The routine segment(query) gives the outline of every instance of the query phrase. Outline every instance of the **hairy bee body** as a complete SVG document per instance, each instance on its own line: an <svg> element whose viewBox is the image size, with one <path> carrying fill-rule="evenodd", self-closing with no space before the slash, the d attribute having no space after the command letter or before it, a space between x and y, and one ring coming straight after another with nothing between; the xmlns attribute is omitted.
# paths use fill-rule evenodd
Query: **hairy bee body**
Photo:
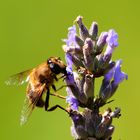
<svg viewBox="0 0 140 140"><path fill-rule="evenodd" d="M56 57L52 57L48 59L47 62L45 62L41 64L32 70L30 74L29 75L29 82L27 88L26 96L27 96L31 103L35 102L36 99L39 95L38 101L36 101L36 106L42 107L45 103L42 99L42 94L45 92L49 91L51 86L53 86L54 80L58 81L56 76L60 73L66 74L66 67L62 61L58 58Z"/></svg>
<svg viewBox="0 0 140 140"><path fill-rule="evenodd" d="M66 75L66 65L57 57L50 57L47 61L34 68L31 70L29 70L22 72L10 77L10 78L7 82L7 84L13 83L12 84L18 83L20 84L24 83L24 81L28 82L27 88L26 91L26 98L21 117L21 124L24 124L27 120L35 106L40 107L45 107L45 111L49 111L48 106L49 108L49 101L50 91L50 87L52 87L55 91L56 89L54 83L54 81L58 81L57 76L57 75L61 73L61 74ZM51 111L58 107L62 109L62 107L58 105L54 106L56 107L52 107ZM42 97L42 96L45 92L46 94L46 98L45 101ZM22 80L25 78L26 76L26 80ZM59 97L58 94L57 96Z"/></svg>

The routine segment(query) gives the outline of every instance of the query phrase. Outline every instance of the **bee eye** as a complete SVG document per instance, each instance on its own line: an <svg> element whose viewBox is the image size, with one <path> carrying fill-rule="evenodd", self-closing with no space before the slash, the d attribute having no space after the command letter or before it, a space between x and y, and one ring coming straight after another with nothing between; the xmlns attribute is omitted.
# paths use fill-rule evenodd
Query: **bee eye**
<svg viewBox="0 0 140 140"><path fill-rule="evenodd" d="M49 65L51 69L53 69L55 65L54 63L50 63L50 65Z"/></svg>
<svg viewBox="0 0 140 140"><path fill-rule="evenodd" d="M59 74L61 72L61 68L59 67L60 66L54 63L50 63L49 65L52 72L56 73L54 74Z"/></svg>
<svg viewBox="0 0 140 140"><path fill-rule="evenodd" d="M47 64L49 64L53 63L52 62L49 58L47 62L49 63Z"/></svg>

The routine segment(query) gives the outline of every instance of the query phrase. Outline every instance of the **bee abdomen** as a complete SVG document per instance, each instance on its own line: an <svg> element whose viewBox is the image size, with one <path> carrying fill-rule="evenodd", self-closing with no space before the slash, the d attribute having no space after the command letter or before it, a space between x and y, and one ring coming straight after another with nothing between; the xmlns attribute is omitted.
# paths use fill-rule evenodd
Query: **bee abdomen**
<svg viewBox="0 0 140 140"><path fill-rule="evenodd" d="M37 107L42 107L46 104L45 103L41 97L36 104Z"/></svg>

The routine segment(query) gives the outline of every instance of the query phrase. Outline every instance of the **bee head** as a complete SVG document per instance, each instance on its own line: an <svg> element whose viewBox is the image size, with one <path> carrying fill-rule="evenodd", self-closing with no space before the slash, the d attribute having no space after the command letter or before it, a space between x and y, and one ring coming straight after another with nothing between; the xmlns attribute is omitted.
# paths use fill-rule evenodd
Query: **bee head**
<svg viewBox="0 0 140 140"><path fill-rule="evenodd" d="M56 74L62 73L64 74L68 73L66 71L66 66L63 62L59 57L50 57L47 61L48 64L52 72Z"/></svg>

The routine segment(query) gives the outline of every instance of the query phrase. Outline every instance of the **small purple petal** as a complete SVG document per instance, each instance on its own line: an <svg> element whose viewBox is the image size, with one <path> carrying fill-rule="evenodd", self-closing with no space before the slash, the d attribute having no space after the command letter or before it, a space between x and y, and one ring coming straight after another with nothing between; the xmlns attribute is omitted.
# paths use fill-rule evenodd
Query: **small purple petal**
<svg viewBox="0 0 140 140"><path fill-rule="evenodd" d="M65 57L67 64L67 66L71 69L72 69L73 61L72 63L72 58L71 54L67 53L66 53Z"/></svg>
<svg viewBox="0 0 140 140"><path fill-rule="evenodd" d="M76 45L75 37L76 33L76 26L74 24L73 26L68 28L68 39L65 39L62 41L66 42L67 46Z"/></svg>
<svg viewBox="0 0 140 140"><path fill-rule="evenodd" d="M66 60L68 66L66 67L67 75L66 79L65 79L67 84L69 85L74 84L74 78L72 69L73 61L72 63L72 58L71 54L68 53L67 52L65 56Z"/></svg>
<svg viewBox="0 0 140 140"><path fill-rule="evenodd" d="M106 76L104 76L107 81L109 81L113 78L114 74L114 68L113 68L106 74L104 75Z"/></svg>
<svg viewBox="0 0 140 140"><path fill-rule="evenodd" d="M67 85L73 85L74 83L74 79L73 75L70 75L70 74L66 77L65 81L66 80Z"/></svg>
<svg viewBox="0 0 140 140"><path fill-rule="evenodd" d="M116 30L110 29L108 33L108 38L107 36L106 42L107 42L109 46L113 48L118 46L118 41L117 43L118 38L118 34L114 31Z"/></svg>
<svg viewBox="0 0 140 140"><path fill-rule="evenodd" d="M68 75L73 75L72 67L67 66L66 69Z"/></svg>
<svg viewBox="0 0 140 140"><path fill-rule="evenodd" d="M109 46L108 45L104 54L104 56L108 56L112 54L114 50L115 49Z"/></svg>
<svg viewBox="0 0 140 140"><path fill-rule="evenodd" d="M121 68L122 60L118 60L116 63L115 68L114 79L114 83L117 85L123 81L125 78L127 80L128 79L128 75L121 71Z"/></svg>
<svg viewBox="0 0 140 140"><path fill-rule="evenodd" d="M105 56L110 55L112 55L113 52L116 46L117 48L118 44L118 41L117 43L118 38L118 34L112 29L110 31L109 29L108 36L106 39L107 45L108 43L106 50L104 54Z"/></svg>
<svg viewBox="0 0 140 140"><path fill-rule="evenodd" d="M70 104L71 105L71 109L74 110L78 110L78 107L79 103L77 99L71 96L67 96L66 98L66 102Z"/></svg>
<svg viewBox="0 0 140 140"><path fill-rule="evenodd" d="M69 85L73 85L75 81L74 80L73 71L72 73L72 68L70 67L66 67L67 75L66 79L65 80L68 86Z"/></svg>

